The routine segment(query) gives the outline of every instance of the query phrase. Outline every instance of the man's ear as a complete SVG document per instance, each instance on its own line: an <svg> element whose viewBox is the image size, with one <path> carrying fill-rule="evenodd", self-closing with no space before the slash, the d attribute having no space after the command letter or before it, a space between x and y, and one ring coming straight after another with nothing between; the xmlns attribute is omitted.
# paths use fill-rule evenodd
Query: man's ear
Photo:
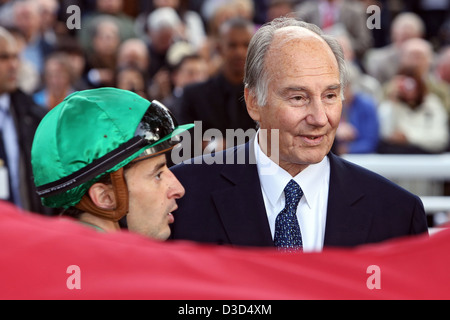
<svg viewBox="0 0 450 320"><path fill-rule="evenodd" d="M253 120L257 122L261 121L260 120L260 109L258 104L257 103L257 99L255 95L246 87L244 90L244 96L248 113Z"/></svg>
<svg viewBox="0 0 450 320"><path fill-rule="evenodd" d="M97 182L89 188L88 192L91 199L94 204L98 207L102 209L112 210L116 208L116 201L114 191L112 185L103 183Z"/></svg>

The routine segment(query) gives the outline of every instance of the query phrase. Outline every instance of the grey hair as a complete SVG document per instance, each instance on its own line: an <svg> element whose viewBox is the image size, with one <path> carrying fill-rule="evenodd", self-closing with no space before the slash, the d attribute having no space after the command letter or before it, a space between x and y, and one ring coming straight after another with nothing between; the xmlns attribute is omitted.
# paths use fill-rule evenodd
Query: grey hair
<svg viewBox="0 0 450 320"><path fill-rule="evenodd" d="M245 69L244 81L245 87L249 89L251 95L256 96L258 105L263 107L267 102L267 94L269 82L269 78L265 66L265 59L276 30L286 27L295 26L302 27L315 33L321 37L328 45L336 58L338 64L341 89L341 99L345 98L343 94L347 80L344 56L342 48L337 40L332 36L324 34L320 28L313 24L307 23L303 21L296 20L295 18L281 17L265 24L257 31L251 40L248 48Z"/></svg>

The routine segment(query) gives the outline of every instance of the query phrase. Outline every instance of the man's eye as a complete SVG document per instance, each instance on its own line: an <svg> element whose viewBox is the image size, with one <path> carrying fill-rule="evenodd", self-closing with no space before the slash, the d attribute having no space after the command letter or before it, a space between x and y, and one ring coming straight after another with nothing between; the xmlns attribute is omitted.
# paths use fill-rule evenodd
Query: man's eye
<svg viewBox="0 0 450 320"><path fill-rule="evenodd" d="M326 97L328 100L332 100L337 98L337 94L333 93L329 93L331 94L327 94Z"/></svg>
<svg viewBox="0 0 450 320"><path fill-rule="evenodd" d="M298 96L295 96L291 98L292 101L297 104L303 104L307 102L307 98L305 96L301 96L302 95Z"/></svg>
<svg viewBox="0 0 450 320"><path fill-rule="evenodd" d="M308 98L302 95L297 95L299 96L292 96L290 99L292 104L296 105L297 106L301 105L302 106L308 103Z"/></svg>

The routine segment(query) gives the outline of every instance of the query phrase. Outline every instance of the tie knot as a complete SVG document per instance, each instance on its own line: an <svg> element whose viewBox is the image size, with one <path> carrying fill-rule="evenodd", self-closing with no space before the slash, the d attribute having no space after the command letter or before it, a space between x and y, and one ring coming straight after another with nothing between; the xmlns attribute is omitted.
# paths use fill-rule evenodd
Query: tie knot
<svg viewBox="0 0 450 320"><path fill-rule="evenodd" d="M303 194L303 192L300 187L294 180L290 180L288 184L286 186L284 190L286 202L286 206L291 205L297 206Z"/></svg>

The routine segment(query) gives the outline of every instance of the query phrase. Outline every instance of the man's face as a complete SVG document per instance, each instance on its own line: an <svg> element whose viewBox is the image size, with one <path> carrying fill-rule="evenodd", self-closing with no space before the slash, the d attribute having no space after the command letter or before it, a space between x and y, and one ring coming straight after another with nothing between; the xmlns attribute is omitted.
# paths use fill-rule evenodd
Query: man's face
<svg viewBox="0 0 450 320"><path fill-rule="evenodd" d="M220 51L224 61L224 67L228 69L234 74L244 74L245 63L248 46L253 35L253 31L252 33L251 30L240 28L231 28L222 35L220 41Z"/></svg>
<svg viewBox="0 0 450 320"><path fill-rule="evenodd" d="M17 77L18 73L19 63L18 49L14 41L9 41L0 37L0 94L7 92L13 92L17 87Z"/></svg>
<svg viewBox="0 0 450 320"><path fill-rule="evenodd" d="M165 155L155 157L137 162L130 167L125 173L129 194L129 212L127 216L127 223L130 231L161 240L166 240L170 235L170 231L169 224L173 223L174 218L171 213L177 209L176 199L183 197L185 191L183 187L166 165L166 159Z"/></svg>
<svg viewBox="0 0 450 320"><path fill-rule="evenodd" d="M342 109L342 103L340 93L340 84L338 64L331 50L325 42L307 30L296 27L280 29L275 36L266 58L266 63L269 79L267 102L266 106L258 106L253 113L249 111L254 120L259 121L261 129L268 129L268 140L267 144L260 139L261 149L271 156L271 142L270 129L279 129L279 165L294 176L309 165L320 162L327 154L331 148L339 122ZM257 99L247 99L246 103L255 104Z"/></svg>
<svg viewBox="0 0 450 320"><path fill-rule="evenodd" d="M205 60L200 58L198 59L190 59L185 61L180 68L176 73L174 78L176 86L182 88L189 84L204 81L208 78L209 74L208 73L208 66Z"/></svg>

